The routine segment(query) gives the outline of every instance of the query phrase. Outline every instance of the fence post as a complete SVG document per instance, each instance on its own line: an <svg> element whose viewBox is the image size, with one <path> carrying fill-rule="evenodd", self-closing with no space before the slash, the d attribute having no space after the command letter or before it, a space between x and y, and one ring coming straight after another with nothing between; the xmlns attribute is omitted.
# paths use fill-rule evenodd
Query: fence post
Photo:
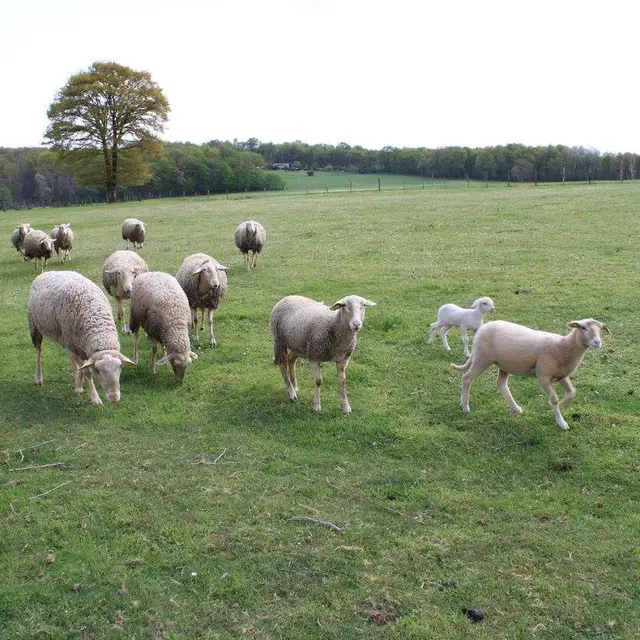
<svg viewBox="0 0 640 640"><path fill-rule="evenodd" d="M381 191L381 181L379 177L377 178L378 186L378 191Z"/></svg>
<svg viewBox="0 0 640 640"><path fill-rule="evenodd" d="M351 193L352 189L352 180L349 180L350 188L349 190Z"/></svg>

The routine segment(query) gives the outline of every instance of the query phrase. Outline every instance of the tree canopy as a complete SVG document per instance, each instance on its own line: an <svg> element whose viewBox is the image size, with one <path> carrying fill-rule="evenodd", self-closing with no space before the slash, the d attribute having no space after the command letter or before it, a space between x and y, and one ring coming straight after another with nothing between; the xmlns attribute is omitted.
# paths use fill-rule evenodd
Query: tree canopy
<svg viewBox="0 0 640 640"><path fill-rule="evenodd" d="M50 122L44 137L68 164L82 184L102 184L106 188L107 202L115 202L118 187L143 184L150 178L149 158L160 153L162 145L157 135L163 131L170 107L161 89L147 72L134 70L113 62L95 62L85 71L73 75L59 92L47 113Z"/></svg>

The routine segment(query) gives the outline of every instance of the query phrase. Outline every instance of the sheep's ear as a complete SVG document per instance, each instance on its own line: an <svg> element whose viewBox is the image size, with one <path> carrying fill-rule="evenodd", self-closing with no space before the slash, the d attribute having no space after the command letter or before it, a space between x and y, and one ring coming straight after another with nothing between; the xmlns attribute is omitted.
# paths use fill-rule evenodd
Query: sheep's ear
<svg viewBox="0 0 640 640"><path fill-rule="evenodd" d="M158 366L171 364L170 358L170 354L167 354L159 360L154 363Z"/></svg>
<svg viewBox="0 0 640 640"><path fill-rule="evenodd" d="M229 268L227 266L219 265L217 267L218 270L223 271L228 271Z"/></svg>
<svg viewBox="0 0 640 640"><path fill-rule="evenodd" d="M477 299L473 301L471 307L471 308L476 309L479 303L479 299Z"/></svg>
<svg viewBox="0 0 640 640"><path fill-rule="evenodd" d="M121 363L128 364L130 364L134 366L137 366L137 362L135 362L131 360L122 354L119 353L117 356L120 359Z"/></svg>
<svg viewBox="0 0 640 640"><path fill-rule="evenodd" d="M367 307L370 307L377 306L375 302L372 301L367 299L361 298L362 304Z"/></svg>
<svg viewBox="0 0 640 640"><path fill-rule="evenodd" d="M202 264L193 271L192 276L194 276L202 272L207 264L208 260L205 260Z"/></svg>
<svg viewBox="0 0 640 640"><path fill-rule="evenodd" d="M612 335L610 330L609 329L605 324L601 323L600 324L600 329L606 332L607 334Z"/></svg>
<svg viewBox="0 0 640 640"><path fill-rule="evenodd" d="M344 299L340 299L342 300L339 300L329 307L330 310L336 310L345 306L346 303L345 303Z"/></svg>
<svg viewBox="0 0 640 640"><path fill-rule="evenodd" d="M92 358L88 358L79 368L79 370L82 370L87 368L93 365L94 364L94 360Z"/></svg>
<svg viewBox="0 0 640 640"><path fill-rule="evenodd" d="M192 351L191 350L190 355L191 359L194 360L198 359L198 354Z"/></svg>
<svg viewBox="0 0 640 640"><path fill-rule="evenodd" d="M578 321L573 321L569 323L568 324L567 326L571 328L583 329L584 328L582 324Z"/></svg>

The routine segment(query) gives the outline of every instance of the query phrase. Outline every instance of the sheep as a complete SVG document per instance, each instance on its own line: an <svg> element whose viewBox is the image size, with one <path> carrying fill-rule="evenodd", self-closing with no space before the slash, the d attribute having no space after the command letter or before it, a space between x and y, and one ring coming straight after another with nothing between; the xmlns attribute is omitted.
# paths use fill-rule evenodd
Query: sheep
<svg viewBox="0 0 640 640"><path fill-rule="evenodd" d="M376 303L356 295L350 295L339 300L329 307L321 303L302 296L293 295L282 298L273 308L270 319L270 327L274 340L274 362L279 366L291 401L296 401L298 388L295 368L297 357L305 357L311 365L315 386L313 410L321 411L320 388L322 383L321 366L322 362L336 362L338 375L342 411L346 414L351 413L346 390L346 368L357 343L357 334L363 325L366 307L376 306Z"/></svg>
<svg viewBox="0 0 640 640"><path fill-rule="evenodd" d="M24 240L27 234L31 231L31 227L30 223L23 223L17 228L12 232L11 240L14 247L18 252L22 254L23 258L26 260L24 257Z"/></svg>
<svg viewBox="0 0 640 640"><path fill-rule="evenodd" d="M547 395L558 426L566 431L569 427L561 414L561 408L573 398L576 392L568 376L576 370L588 348L601 348L601 331L611 332L604 324L592 318L567 323L572 331L566 336L536 330L520 325L504 321L492 321L481 326L477 333L470 358L462 365L452 365L454 369L464 373L460 404L464 412L469 412L469 393L473 380L492 364L497 364L499 371L497 382L502 395L514 413L522 413L521 407L516 404L508 387L508 379L510 375L536 376L542 389ZM552 383L558 381L566 391L564 397L559 401Z"/></svg>
<svg viewBox="0 0 640 640"><path fill-rule="evenodd" d="M145 223L135 218L128 218L123 222L122 229L122 238L127 241L127 250L129 247L129 242L131 242L135 251L142 247L145 240L146 232Z"/></svg>
<svg viewBox="0 0 640 640"><path fill-rule="evenodd" d="M119 380L122 363L135 364L121 353L114 319L108 300L96 284L75 271L52 271L37 276L31 286L28 304L28 323L31 339L36 351L36 364L35 383L43 385L41 362L43 337L56 342L68 349L75 378L75 393L82 394L85 378L88 384L90 400L94 406L101 406L102 402L97 392L93 379L94 372L106 394L107 401L114 403L121 399Z"/></svg>
<svg viewBox="0 0 640 640"><path fill-rule="evenodd" d="M73 247L74 235L71 229L71 223L57 225L53 230L50 237L53 239L56 253L61 258L61 262L64 262L66 258L71 262L70 252Z"/></svg>
<svg viewBox="0 0 640 640"><path fill-rule="evenodd" d="M201 330L204 330L204 309L208 311L210 339L209 343L211 347L217 346L213 330L214 314L227 290L227 268L205 253L197 253L186 257L177 273L176 278L186 294L192 314L192 321L195 333L194 341L198 346L200 341L198 332L197 309L202 309Z"/></svg>
<svg viewBox="0 0 640 640"><path fill-rule="evenodd" d="M126 334L130 332L125 316L122 300L130 298L133 282L136 277L149 270L147 264L137 253L127 250L118 250L109 256L103 265L102 276L103 285L107 292L117 300L117 320L121 325L122 333Z"/></svg>
<svg viewBox="0 0 640 640"><path fill-rule="evenodd" d="M459 327L462 341L464 345L464 356L469 357L470 355L468 341L467 330L472 330L475 334L482 324L484 315L488 313L492 313L495 309L493 301L490 297L485 296L477 299L473 302L470 309L464 309L454 304L445 304L440 307L437 314L437 320L430 325L430 333L428 337L428 344L433 343L436 333L440 331L443 345L447 351L451 351L447 338L448 331L453 327Z"/></svg>
<svg viewBox="0 0 640 640"><path fill-rule="evenodd" d="M258 222L250 220L242 223L237 227L234 233L235 244L243 254L244 263L248 270L256 267L258 256L263 248L266 240L266 232L263 226ZM249 255L249 251L253 251L250 259Z"/></svg>
<svg viewBox="0 0 640 640"><path fill-rule="evenodd" d="M24 256L26 260L35 258L35 268L37 272L39 266L41 266L41 272L44 272L48 261L53 256L54 244L53 239L43 231L39 230L32 230L24 237Z"/></svg>
<svg viewBox="0 0 640 640"><path fill-rule="evenodd" d="M131 294L130 328L133 334L133 361L138 363L139 328L144 328L152 343L151 373L156 374L156 365L171 365L177 381L182 382L188 365L199 356L190 350L189 329L192 325L192 316L187 297L177 280L169 274L161 272L145 272L134 279ZM155 360L158 345L164 346L165 354L159 361Z"/></svg>

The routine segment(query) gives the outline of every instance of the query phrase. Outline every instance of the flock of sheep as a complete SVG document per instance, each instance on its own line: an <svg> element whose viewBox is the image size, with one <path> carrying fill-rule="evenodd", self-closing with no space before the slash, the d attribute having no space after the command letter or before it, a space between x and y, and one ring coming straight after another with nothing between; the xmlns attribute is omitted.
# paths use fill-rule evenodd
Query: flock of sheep
<svg viewBox="0 0 640 640"><path fill-rule="evenodd" d="M123 333L133 333L133 359L126 358L120 351L117 328L108 299L98 286L75 271L43 272L55 249L63 262L70 257L74 237L69 224L57 225L50 236L23 223L12 233L12 244L26 259L35 259L42 272L32 283L28 307L28 323L36 355L36 384L42 384L41 355L43 336L68 348L75 376L75 393L82 393L85 380L88 384L91 403L102 405L92 378L95 373L110 403L120 400L119 378L122 363L138 364L139 329L144 328L152 344L151 372L159 365L171 365L177 380L181 382L190 363L198 357L190 344L199 345L197 311L201 309L201 326L204 330L204 311L208 311L209 345L216 346L213 324L215 313L227 290L227 268L205 253L197 253L186 257L175 277L164 272L150 272L144 260L137 253L145 241L146 229L142 221L128 218L122 225L122 236L135 250L118 250L106 259L102 272L103 287L117 302L117 319ZM522 412L509 391L509 375L535 376L548 399L559 428L569 429L560 409L576 395L569 376L578 367L587 349L601 347L601 331L610 332L604 324L591 318L569 323L569 335L548 333L505 321L484 322L484 316L496 310L492 298L481 297L468 310L451 303L441 306L428 334L428 342L432 342L439 331L444 347L450 351L446 333L454 326L460 330L467 362L453 367L464 374L460 404L464 412L469 412L469 392L474 379L494 363L499 367L498 387L511 409L518 414ZM274 342L274 362L279 366L290 400L297 400L296 360L301 357L310 361L315 387L313 409L320 412L321 365L325 362L336 362L342 412L352 413L346 390L346 368L357 343L357 334L363 326L366 308L377 303L356 295L346 296L330 306L293 294L278 301L271 314L270 327ZM233 236L248 269L254 268L267 236L263 226L253 220L239 224ZM567 393L559 400L552 383L559 382ZM130 320L126 323L123 301L130 298ZM471 352L468 343L467 330L476 333ZM156 361L157 350L163 355Z"/></svg>

